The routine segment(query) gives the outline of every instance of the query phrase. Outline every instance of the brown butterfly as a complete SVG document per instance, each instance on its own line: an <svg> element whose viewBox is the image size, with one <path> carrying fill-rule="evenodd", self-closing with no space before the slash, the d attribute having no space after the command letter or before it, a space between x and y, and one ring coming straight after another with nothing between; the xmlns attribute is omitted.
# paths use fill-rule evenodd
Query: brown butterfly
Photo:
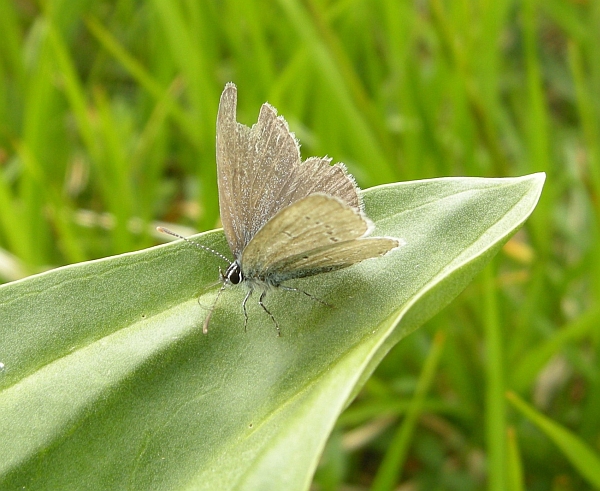
<svg viewBox="0 0 600 491"><path fill-rule="evenodd" d="M260 291L259 304L272 319L279 335L280 331L278 323L263 301L268 290L275 287L301 292L320 302L324 302L301 290L282 284L289 280L307 277L348 267L367 259L383 255L402 244L400 239L384 237L367 237L374 227L363 212L357 186L353 178L342 164L331 165L331 159L312 157L302 162L298 143L285 121L269 103L262 104L257 123L250 128L236 121L237 89L233 83L228 83L221 96L217 120L217 164L220 210L224 231L234 259L221 277L223 283L215 302L227 285L245 284L247 291L243 305L246 326L248 318L246 303L255 290ZM204 323L203 332L207 332L212 308ZM184 238L162 228L164 232Z"/></svg>

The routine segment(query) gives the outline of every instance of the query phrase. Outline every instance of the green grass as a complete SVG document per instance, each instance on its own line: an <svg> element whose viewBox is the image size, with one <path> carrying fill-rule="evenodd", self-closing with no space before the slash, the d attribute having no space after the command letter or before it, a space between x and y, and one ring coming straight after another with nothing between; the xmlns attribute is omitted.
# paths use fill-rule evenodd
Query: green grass
<svg viewBox="0 0 600 491"><path fill-rule="evenodd" d="M327 155L346 163L363 188L386 182L442 176L510 177L544 170L548 177L540 203L524 229L508 243L500 257L457 300L390 352L339 422L315 479L320 489L369 488L377 476L393 476L389 462L403 463L395 475L421 489L592 489L597 476L578 467L600 453L600 153L600 3L559 0L511 2L431 2L282 0L276 1L105 1L33 2L0 0L0 278L5 282L57 266L144 248L159 242L153 231L157 221L175 222L203 231L219 225L214 154L216 108L225 81L235 81L239 91L239 119L247 124L255 120L260 104L268 100L284 115L303 144L302 156ZM434 341L435 331L446 339L442 350ZM536 424L533 414L545 415L544 424ZM441 356L432 375L432 356ZM505 392L519 394L508 404Z"/></svg>

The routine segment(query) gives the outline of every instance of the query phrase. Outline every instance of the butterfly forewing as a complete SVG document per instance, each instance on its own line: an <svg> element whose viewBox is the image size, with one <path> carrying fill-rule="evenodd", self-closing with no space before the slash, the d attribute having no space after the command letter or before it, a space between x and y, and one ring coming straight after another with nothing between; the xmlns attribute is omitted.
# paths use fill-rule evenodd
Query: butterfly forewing
<svg viewBox="0 0 600 491"><path fill-rule="evenodd" d="M379 256L398 246L397 239L381 238L364 238L369 229L369 224L361 213L336 198L321 194L315 194L302 199L280 211L262 228L244 250L241 262L243 275L247 278L255 278L277 284L288 279L304 277L327 271L341 269L366 259Z"/></svg>
<svg viewBox="0 0 600 491"><path fill-rule="evenodd" d="M276 110L268 104L262 105L257 123L251 128L236 122L237 88L232 84L227 84L221 97L217 122L217 159L219 194L221 218L227 239L234 256L239 259L243 251L257 233L278 211L315 192L320 192L335 196L351 207L359 209L360 205L357 189L353 179L339 163L331 167L329 158L312 158L302 163L297 142L283 118L277 116Z"/></svg>

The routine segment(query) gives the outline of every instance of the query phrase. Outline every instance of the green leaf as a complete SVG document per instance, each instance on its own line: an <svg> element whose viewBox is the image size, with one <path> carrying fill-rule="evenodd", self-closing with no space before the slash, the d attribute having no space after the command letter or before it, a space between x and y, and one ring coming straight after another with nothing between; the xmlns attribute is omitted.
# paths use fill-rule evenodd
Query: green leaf
<svg viewBox="0 0 600 491"><path fill-rule="evenodd" d="M265 303L279 321L283 336L278 338L272 322L251 298L247 333L243 328L243 288L229 287L218 301L207 336L200 333L207 308L215 297L218 268L227 265L208 253L181 242L59 269L0 287L0 363L0 440L4 450L0 465L0 489L16 489L220 489L308 489L322 449L337 418L387 351L453 299L528 217L538 200L545 179L542 173L520 178L502 179L447 178L402 183L371 189L364 193L366 211L376 224L376 234L403 237L407 245L381 258L369 260L345 270L298 281L292 284L333 305L326 307L298 292L270 291ZM229 254L221 230L197 236L198 242Z"/></svg>
<svg viewBox="0 0 600 491"><path fill-rule="evenodd" d="M508 491L525 491L521 454L518 443L515 429L513 427L509 427L507 433L507 481L508 485L507 487Z"/></svg>
<svg viewBox="0 0 600 491"><path fill-rule="evenodd" d="M581 439L570 431L545 416L529 405L513 392L509 392L507 395L508 400L525 416L532 422L549 438L559 447L565 456L579 472L581 476L587 480L595 489L600 489L600 456Z"/></svg>

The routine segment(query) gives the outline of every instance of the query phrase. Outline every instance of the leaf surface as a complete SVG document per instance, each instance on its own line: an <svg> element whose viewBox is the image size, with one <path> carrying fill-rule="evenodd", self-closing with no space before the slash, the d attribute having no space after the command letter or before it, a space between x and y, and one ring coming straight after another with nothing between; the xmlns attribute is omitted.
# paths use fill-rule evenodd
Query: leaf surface
<svg viewBox="0 0 600 491"><path fill-rule="evenodd" d="M207 335L202 335L202 322L217 291L218 268L228 266L219 259L182 241L137 252L61 268L0 287L0 415L0 439L3 449L0 461L0 489L86 489L221 490L308 489L320 455L336 419L389 349L452 300L531 214L539 198L545 175L535 175L505 179L445 178L388 185L364 191L366 213L376 224L375 234L403 238L407 244L381 258L369 260L342 271L299 280L290 284L332 304L330 308L299 293L280 290L270 291L265 302L280 324L283 337L278 338L271 319L257 306L255 295L249 302L249 329L244 333L241 303L245 293L240 285L228 288L219 299ZM194 237L198 241L230 256L221 230Z"/></svg>

